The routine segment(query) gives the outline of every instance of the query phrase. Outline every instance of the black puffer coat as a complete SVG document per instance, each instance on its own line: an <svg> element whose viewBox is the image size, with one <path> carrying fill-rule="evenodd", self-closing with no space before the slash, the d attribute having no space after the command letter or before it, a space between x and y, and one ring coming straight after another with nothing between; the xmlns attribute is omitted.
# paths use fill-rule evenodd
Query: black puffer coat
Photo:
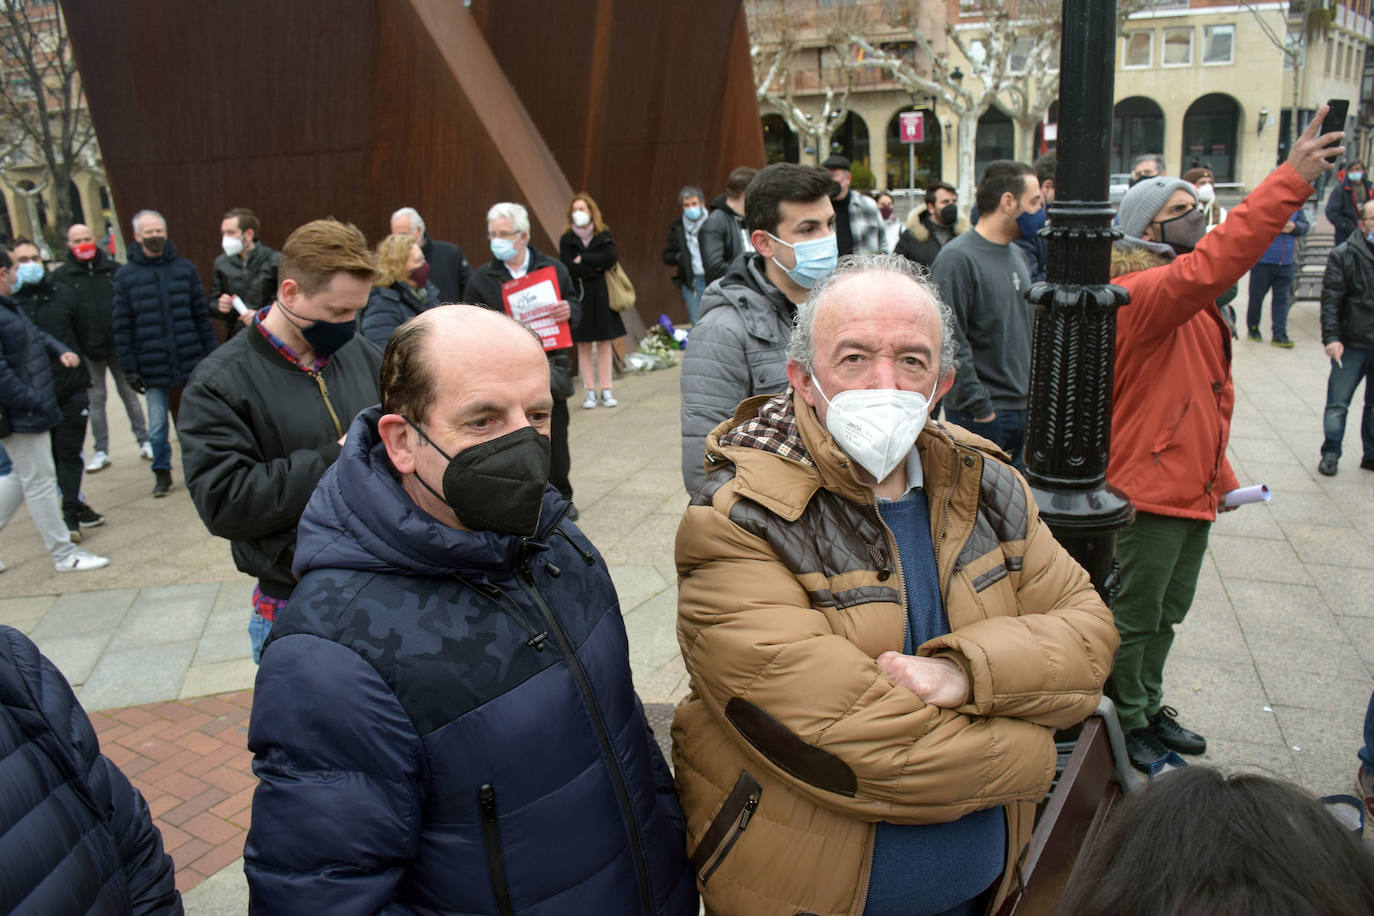
<svg viewBox="0 0 1374 916"><path fill-rule="evenodd" d="M56 427L62 418L49 364L48 354L61 355L67 348L50 335L37 328L13 298L0 296L0 407L8 416L15 433L44 433Z"/></svg>
<svg viewBox="0 0 1374 916"><path fill-rule="evenodd" d="M158 388L184 385L195 365L218 345L208 315L205 295L196 269L190 261L178 256L174 244L168 241L159 257L149 257L137 242L129 247L129 261L116 272L114 284L114 333L119 363L124 372L138 374L149 387Z"/></svg>
<svg viewBox="0 0 1374 916"><path fill-rule="evenodd" d="M174 869L143 797L111 761L100 754L95 731L63 676L26 636L11 627L0 626L0 823L0 912L40 916L119 916L123 914L182 914L183 906L174 885Z"/></svg>
<svg viewBox="0 0 1374 916"><path fill-rule="evenodd" d="M68 250L65 261L50 275L53 281L72 290L80 319L85 328L84 349L81 354L90 359L108 363L115 360L115 347L113 333L113 285L114 277L120 265L102 249L97 248L96 257L89 261L80 261Z"/></svg>

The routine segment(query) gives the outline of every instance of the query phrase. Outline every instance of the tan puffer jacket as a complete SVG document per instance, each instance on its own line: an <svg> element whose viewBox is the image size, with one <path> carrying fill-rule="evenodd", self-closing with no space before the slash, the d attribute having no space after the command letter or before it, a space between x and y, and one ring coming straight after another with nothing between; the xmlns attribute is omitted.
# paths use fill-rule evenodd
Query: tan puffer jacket
<svg viewBox="0 0 1374 916"><path fill-rule="evenodd" d="M990 442L931 422L918 439L931 515L932 535L951 633L920 645L917 654L949 657L968 673L972 695L958 709L933 708L887 678L873 660L885 650L902 651L905 621L902 575L893 537L877 513L875 500L812 410L792 393L748 400L708 438L707 459L716 469L690 505L678 532L679 638L692 690L677 708L672 732L678 792L688 821L688 846L709 911L726 916L861 914L865 906L876 823L919 824L951 821L977 809L1005 805L1010 856L992 908L1007 898L1028 849L1035 803L1050 787L1056 763L1051 731L1080 721L1095 710L1119 640L1111 616L1083 571L1042 524L1026 483L999 459Z"/></svg>

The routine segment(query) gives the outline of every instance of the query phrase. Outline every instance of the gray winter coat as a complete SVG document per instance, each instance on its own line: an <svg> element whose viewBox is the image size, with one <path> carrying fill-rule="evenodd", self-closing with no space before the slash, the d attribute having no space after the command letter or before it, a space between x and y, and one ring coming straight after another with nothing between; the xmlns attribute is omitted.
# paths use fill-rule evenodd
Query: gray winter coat
<svg viewBox="0 0 1374 916"><path fill-rule="evenodd" d="M740 402L756 395L779 393L787 387L786 352L797 308L766 277L760 255L734 260L724 276L710 285L702 295L700 319L692 329L682 366L681 389L682 466L684 483L689 494L694 493L705 479L704 450L706 435L719 423L731 417Z"/></svg>

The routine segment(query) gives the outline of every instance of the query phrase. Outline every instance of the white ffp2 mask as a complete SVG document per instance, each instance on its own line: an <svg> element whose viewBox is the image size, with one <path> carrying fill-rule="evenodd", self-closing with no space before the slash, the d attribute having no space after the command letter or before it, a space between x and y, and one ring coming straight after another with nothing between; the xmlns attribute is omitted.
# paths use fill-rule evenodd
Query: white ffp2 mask
<svg viewBox="0 0 1374 916"><path fill-rule="evenodd" d="M938 373L929 396L916 392L893 389L854 389L840 392L832 399L827 397L813 374L811 382L828 405L825 425L842 450L880 482L886 479L900 463L905 461L926 421L938 381Z"/></svg>

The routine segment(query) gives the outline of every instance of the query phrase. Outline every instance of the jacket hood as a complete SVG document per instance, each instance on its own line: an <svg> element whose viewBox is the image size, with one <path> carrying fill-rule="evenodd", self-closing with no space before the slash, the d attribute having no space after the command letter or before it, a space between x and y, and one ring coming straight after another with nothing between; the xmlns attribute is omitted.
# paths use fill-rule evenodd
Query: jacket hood
<svg viewBox="0 0 1374 916"><path fill-rule="evenodd" d="M907 220L906 227L918 241L924 243L930 239L932 231L929 224L930 214L928 210L923 208L912 211ZM968 216L960 213L953 228L953 233L956 237L967 231L971 226Z"/></svg>
<svg viewBox="0 0 1374 916"><path fill-rule="evenodd" d="M293 571L298 578L311 570L330 568L415 576L446 577L459 573L479 581L508 578L529 550L543 550L569 505L552 485L546 487L538 533L531 539L482 531L464 531L446 526L417 506L395 478L376 425L383 412L379 404L360 412L350 427L340 457L321 478L299 524Z"/></svg>
<svg viewBox="0 0 1374 916"><path fill-rule="evenodd" d="M129 261L145 265L153 265L164 262L171 262L178 257L177 250L173 242L169 239L166 243L162 253L157 257L153 257L144 252L140 243L135 242L129 245L127 251Z"/></svg>
<svg viewBox="0 0 1374 916"><path fill-rule="evenodd" d="M1110 275L1114 279L1127 274L1160 266L1170 262L1178 255L1171 246L1123 235L1123 238L1114 243L1112 250Z"/></svg>
<svg viewBox="0 0 1374 916"><path fill-rule="evenodd" d="M744 312L782 309L793 313L795 309L785 296L767 277L763 268L761 256L756 254L732 262L724 275L710 285L702 296L699 320L712 310L721 307L732 307Z"/></svg>

